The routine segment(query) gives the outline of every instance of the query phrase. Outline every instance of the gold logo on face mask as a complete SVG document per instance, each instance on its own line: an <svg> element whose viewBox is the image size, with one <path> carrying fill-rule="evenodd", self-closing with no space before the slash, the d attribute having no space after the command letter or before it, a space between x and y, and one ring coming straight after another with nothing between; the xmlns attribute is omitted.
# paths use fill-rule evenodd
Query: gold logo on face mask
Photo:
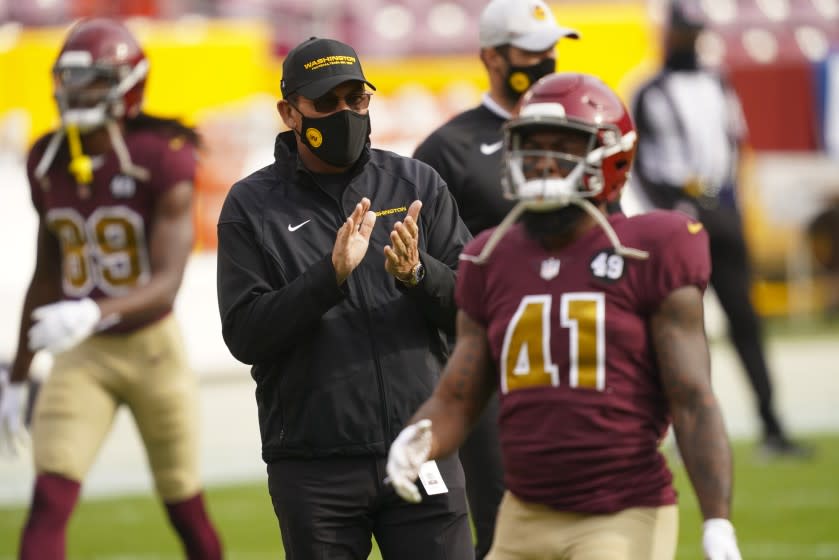
<svg viewBox="0 0 839 560"><path fill-rule="evenodd" d="M314 128L308 128L305 134L307 139L312 148L317 148L321 145L323 140L322 135L320 131Z"/></svg>
<svg viewBox="0 0 839 560"><path fill-rule="evenodd" d="M521 72L515 72L510 75L509 82L513 90L519 93L526 91L530 85L530 81L528 77L525 73Z"/></svg>
<svg viewBox="0 0 839 560"><path fill-rule="evenodd" d="M540 6L534 6L532 16L533 14L534 19L539 20L537 21L542 21L546 19L546 13L544 9Z"/></svg>

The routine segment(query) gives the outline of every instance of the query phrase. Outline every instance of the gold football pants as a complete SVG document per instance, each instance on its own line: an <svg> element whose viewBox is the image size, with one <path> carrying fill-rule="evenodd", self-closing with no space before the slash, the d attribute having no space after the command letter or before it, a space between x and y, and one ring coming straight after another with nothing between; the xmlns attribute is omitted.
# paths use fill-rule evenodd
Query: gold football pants
<svg viewBox="0 0 839 560"><path fill-rule="evenodd" d="M93 336L74 348L56 356L54 366L38 397L33 418L32 434L36 472L55 474L81 482L88 472L113 422L118 406L125 405L131 411L144 444L158 493L167 502L175 502L191 497L200 490L198 470L198 442L197 379L188 366L179 328L172 314L132 333Z"/></svg>
<svg viewBox="0 0 839 560"><path fill-rule="evenodd" d="M560 512L543 505L527 503L517 498L508 491L504 494L497 518L493 545L486 560L673 560L676 551L678 528L678 510L676 505L632 508L612 514L598 515Z"/></svg>

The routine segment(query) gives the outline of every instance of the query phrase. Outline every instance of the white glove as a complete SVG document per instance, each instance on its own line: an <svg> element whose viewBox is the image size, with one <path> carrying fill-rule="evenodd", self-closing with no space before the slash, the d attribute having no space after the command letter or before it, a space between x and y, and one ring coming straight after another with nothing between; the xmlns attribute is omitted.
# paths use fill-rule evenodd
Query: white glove
<svg viewBox="0 0 839 560"><path fill-rule="evenodd" d="M398 495L408 502L417 503L421 501L421 495L415 483L419 475L420 468L428 459L431 447L431 420L423 419L404 428L390 447L386 469L389 481Z"/></svg>
<svg viewBox="0 0 839 560"><path fill-rule="evenodd" d="M15 457L28 445L29 437L23 422L23 416L25 405L25 382L10 383L8 371L4 368L0 368L0 456L6 456Z"/></svg>
<svg viewBox="0 0 839 560"><path fill-rule="evenodd" d="M32 311L32 318L35 322L28 332L29 349L33 351L46 350L54 354L67 350L85 339L93 333L101 318L101 312L97 304L90 297L80 300L66 300L40 307Z"/></svg>
<svg viewBox="0 0 839 560"><path fill-rule="evenodd" d="M707 519L703 524L703 536L702 541L705 558L708 560L743 560L737 545L734 527L728 519L718 518Z"/></svg>

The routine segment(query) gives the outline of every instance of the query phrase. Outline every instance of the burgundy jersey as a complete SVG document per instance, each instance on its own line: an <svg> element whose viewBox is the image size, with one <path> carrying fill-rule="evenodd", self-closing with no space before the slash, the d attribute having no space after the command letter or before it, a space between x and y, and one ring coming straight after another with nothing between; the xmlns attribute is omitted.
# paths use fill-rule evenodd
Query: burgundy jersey
<svg viewBox="0 0 839 560"><path fill-rule="evenodd" d="M518 224L504 236L484 265L461 261L458 273L456 296L459 308L486 328L497 370L500 399L500 434L507 488L521 499L571 512L608 513L630 508L675 504L672 476L657 448L671 421L649 335L648 320L668 294L681 286L694 285L704 291L711 273L707 235L700 224L677 212L659 211L630 218L620 213L608 217L623 245L650 252L647 261L618 256L601 228L594 227L571 245L555 253L547 251ZM478 255L492 232L487 230L465 247L464 254Z"/></svg>
<svg viewBox="0 0 839 560"><path fill-rule="evenodd" d="M62 283L64 296L69 299L96 298L122 295L149 281L151 274L149 239L158 200L164 192L183 181L193 182L196 160L193 144L180 137L172 137L150 129L125 133L125 141L134 164L149 170L149 179L144 181L122 174L116 153L112 150L101 156L93 156L94 175L92 185L81 189L68 169L70 159L65 140L44 178L38 180L33 174L51 137L45 136L36 142L29 154L27 167L33 203L42 221L59 241L62 255ZM124 331L138 326L121 324L114 330Z"/></svg>

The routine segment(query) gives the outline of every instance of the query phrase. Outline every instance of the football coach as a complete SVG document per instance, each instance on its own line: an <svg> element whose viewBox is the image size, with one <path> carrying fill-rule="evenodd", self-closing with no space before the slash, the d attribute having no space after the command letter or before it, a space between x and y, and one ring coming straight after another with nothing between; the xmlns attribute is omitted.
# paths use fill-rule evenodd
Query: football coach
<svg viewBox="0 0 839 560"><path fill-rule="evenodd" d="M217 286L224 341L235 358L252 366L264 458L267 464L268 486L287 556L296 560L367 559L374 535L384 558L405 560L468 559L473 557L462 469L456 454L423 466L423 501L419 506L405 503L384 480L387 450L418 406L431 395L447 357L444 333L453 333L456 312L453 295L458 257L470 235L442 178L425 163L370 147L370 107L373 86L366 78L354 48L335 40L312 37L291 50L284 62L278 113L289 130L276 137L273 163L237 182L227 196L219 219Z"/></svg>

